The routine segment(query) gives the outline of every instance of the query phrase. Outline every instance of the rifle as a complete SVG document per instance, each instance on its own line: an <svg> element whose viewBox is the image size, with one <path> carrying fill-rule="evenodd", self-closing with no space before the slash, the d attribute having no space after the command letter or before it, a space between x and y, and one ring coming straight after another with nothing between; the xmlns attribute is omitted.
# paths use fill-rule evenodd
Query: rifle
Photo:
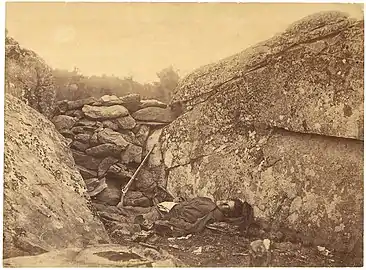
<svg viewBox="0 0 366 270"><path fill-rule="evenodd" d="M141 163L133 175L130 179L129 181L122 190L122 192L121 199L117 206L118 207L123 207L124 200L125 196L128 191L129 187L133 184L132 183L137 176L137 175L146 161L147 159L150 155L155 147L155 144L142 161Z"/></svg>

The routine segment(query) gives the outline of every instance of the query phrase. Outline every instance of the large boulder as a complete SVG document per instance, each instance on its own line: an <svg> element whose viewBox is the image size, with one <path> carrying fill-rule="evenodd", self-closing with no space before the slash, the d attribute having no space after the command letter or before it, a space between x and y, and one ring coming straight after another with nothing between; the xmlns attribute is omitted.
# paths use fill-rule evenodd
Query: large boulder
<svg viewBox="0 0 366 270"><path fill-rule="evenodd" d="M345 14L337 12L328 12L315 14L307 17L289 26L285 32L231 57L225 59L217 63L205 66L195 71L180 82L172 99L172 103L182 103L185 111L190 109L201 103L216 102L212 104L216 108L204 118L210 118L219 124L224 121L231 123L261 123L297 132L309 133L357 139L363 139L363 65L364 61L363 22L348 18Z"/></svg>
<svg viewBox="0 0 366 270"><path fill-rule="evenodd" d="M91 210L89 198L86 194L86 188L82 178L76 167L69 149L66 145L66 139L59 134L52 123L39 113L11 95L6 95L5 104L5 147L4 182L4 257L10 257L28 255L33 255L59 248L76 247L80 248L88 244L107 243L109 239L103 226L99 220Z"/></svg>
<svg viewBox="0 0 366 270"><path fill-rule="evenodd" d="M216 63L202 67L180 81L173 97L172 108L180 108L183 115L164 128L160 140L168 188L175 195L191 197L200 195L219 199L231 197L239 197L245 199L254 206L255 215L295 229L331 248L353 254L362 254L363 214L363 61L363 21L358 21L336 12L326 12L307 17L291 25L285 32L240 53Z"/></svg>

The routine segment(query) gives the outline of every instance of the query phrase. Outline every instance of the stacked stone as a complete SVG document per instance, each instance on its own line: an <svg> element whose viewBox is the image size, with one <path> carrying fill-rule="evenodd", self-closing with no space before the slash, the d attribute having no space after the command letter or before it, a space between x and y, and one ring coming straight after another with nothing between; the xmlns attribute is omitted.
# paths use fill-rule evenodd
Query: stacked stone
<svg viewBox="0 0 366 270"><path fill-rule="evenodd" d="M121 97L106 95L98 99L90 98L74 101L60 101L57 105L58 114L52 119L55 126L64 137L68 138L75 162L88 188L89 195L97 202L115 205L119 202L121 195L121 188L127 183L142 160L145 147L149 134L173 121L176 117L167 105L157 100L142 100L138 94L131 94ZM150 172L143 168L131 189L126 195L125 205L146 207L151 205L157 183Z"/></svg>

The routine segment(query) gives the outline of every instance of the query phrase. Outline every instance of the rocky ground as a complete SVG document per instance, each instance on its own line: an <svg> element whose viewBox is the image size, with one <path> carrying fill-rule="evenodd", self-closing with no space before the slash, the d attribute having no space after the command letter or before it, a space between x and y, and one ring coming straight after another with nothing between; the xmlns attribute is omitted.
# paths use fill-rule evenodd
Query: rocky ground
<svg viewBox="0 0 366 270"><path fill-rule="evenodd" d="M190 236L188 239L171 238L154 236L150 239L142 243L143 247L147 244L158 249L165 249L172 255L181 261L185 265L191 267L244 267L251 266L250 242L257 239L249 239L237 234L230 234L214 231L207 229L203 233ZM268 266L277 267L331 267L354 266L360 266L351 263L341 254L329 252L329 255L315 247L306 247L300 244L285 242L280 243L271 243L270 252L270 261ZM130 241L125 238L113 239L117 243L125 245Z"/></svg>

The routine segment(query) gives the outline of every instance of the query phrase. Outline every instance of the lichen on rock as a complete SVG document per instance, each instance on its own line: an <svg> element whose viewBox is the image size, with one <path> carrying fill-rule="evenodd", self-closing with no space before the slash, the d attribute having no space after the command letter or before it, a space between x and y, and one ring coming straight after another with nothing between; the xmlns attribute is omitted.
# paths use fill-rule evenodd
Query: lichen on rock
<svg viewBox="0 0 366 270"><path fill-rule="evenodd" d="M109 238L101 222L89 211L85 184L73 161L70 149L66 146L66 139L58 133L53 124L42 115L13 96L6 94L5 101L5 127L4 198L4 247L4 257L8 257L39 254L54 249L70 247L82 247L87 244L97 244L101 242L108 242Z"/></svg>
<svg viewBox="0 0 366 270"><path fill-rule="evenodd" d="M297 230L342 251L361 251L356 239L362 236L362 215L363 152L363 22L350 18L345 14L337 12L324 12L312 15L290 25L285 31L244 51L215 63L204 66L194 71L179 82L172 99L171 106L180 108L181 115L163 130L159 139L168 189L175 195L190 197L207 196L217 199L236 197L245 199L253 205L256 217L268 219Z"/></svg>

